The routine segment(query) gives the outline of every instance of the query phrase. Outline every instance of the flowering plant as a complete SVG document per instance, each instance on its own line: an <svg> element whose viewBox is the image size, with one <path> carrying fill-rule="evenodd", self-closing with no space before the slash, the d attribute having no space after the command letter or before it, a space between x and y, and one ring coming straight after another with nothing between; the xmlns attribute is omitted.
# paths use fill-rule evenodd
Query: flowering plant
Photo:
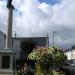
<svg viewBox="0 0 75 75"><path fill-rule="evenodd" d="M47 48L49 47L38 47L34 49L28 56L29 59L43 64L52 64L57 63L55 64L60 63L60 65L62 61L62 63L66 61L66 57L62 51L58 48L53 47Z"/></svg>
<svg viewBox="0 0 75 75"><path fill-rule="evenodd" d="M50 71L50 67L51 68L59 67L65 64L67 59L65 55L64 54L61 49L54 47L49 47L51 48L45 47L38 47L34 49L28 56L29 59L39 63L43 71L47 71L47 73L49 69Z"/></svg>

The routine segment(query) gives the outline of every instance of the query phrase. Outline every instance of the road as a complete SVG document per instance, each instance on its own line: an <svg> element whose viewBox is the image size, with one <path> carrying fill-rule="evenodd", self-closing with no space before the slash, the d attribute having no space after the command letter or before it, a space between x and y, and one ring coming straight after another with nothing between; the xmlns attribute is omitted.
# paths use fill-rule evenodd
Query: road
<svg viewBox="0 0 75 75"><path fill-rule="evenodd" d="M64 72L65 72L65 75L75 75L75 67L69 66L64 66L60 69Z"/></svg>

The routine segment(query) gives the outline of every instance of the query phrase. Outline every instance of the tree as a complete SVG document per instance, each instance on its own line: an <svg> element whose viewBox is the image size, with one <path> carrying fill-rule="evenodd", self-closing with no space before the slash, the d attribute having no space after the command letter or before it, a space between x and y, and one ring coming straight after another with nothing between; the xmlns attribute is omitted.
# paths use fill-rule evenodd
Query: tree
<svg viewBox="0 0 75 75"><path fill-rule="evenodd" d="M62 51L58 48L53 47L49 48L45 47L38 47L38 48L33 50L29 55L28 58L32 60L37 62L37 64L38 62L40 66L42 71L43 71L44 75L47 75L48 72L49 74L50 70L61 67L62 66L66 64L67 58ZM37 75L38 75L38 74L37 73ZM40 75L41 75L41 74L40 73Z"/></svg>

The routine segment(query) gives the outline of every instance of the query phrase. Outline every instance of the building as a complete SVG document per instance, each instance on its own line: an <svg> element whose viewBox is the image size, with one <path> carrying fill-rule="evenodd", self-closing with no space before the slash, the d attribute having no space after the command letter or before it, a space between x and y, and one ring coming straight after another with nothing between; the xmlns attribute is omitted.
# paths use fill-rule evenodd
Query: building
<svg viewBox="0 0 75 75"><path fill-rule="evenodd" d="M36 42L37 46L42 47L48 46L48 42L49 38L47 37L14 37L13 40L13 49L16 51L17 57L18 60L20 56L20 53L22 50L20 46L22 41L28 40L31 39L35 42Z"/></svg>
<svg viewBox="0 0 75 75"><path fill-rule="evenodd" d="M66 55L68 60L71 60L72 58L72 51L66 51L65 54Z"/></svg>
<svg viewBox="0 0 75 75"><path fill-rule="evenodd" d="M13 49L16 53L16 58L19 59L20 57L20 53L22 50L20 46L21 44L21 42L26 40L31 39L35 42L36 42L37 46L41 46L39 47L43 46L41 47L49 46L49 37L13 37L12 42L12 47ZM0 49L1 49L5 48L6 36L3 32L0 31Z"/></svg>
<svg viewBox="0 0 75 75"><path fill-rule="evenodd" d="M75 49L72 49L65 51L65 55L66 55L68 60L74 62L75 62Z"/></svg>
<svg viewBox="0 0 75 75"><path fill-rule="evenodd" d="M3 49L5 46L5 35L1 30L0 32L0 49Z"/></svg>

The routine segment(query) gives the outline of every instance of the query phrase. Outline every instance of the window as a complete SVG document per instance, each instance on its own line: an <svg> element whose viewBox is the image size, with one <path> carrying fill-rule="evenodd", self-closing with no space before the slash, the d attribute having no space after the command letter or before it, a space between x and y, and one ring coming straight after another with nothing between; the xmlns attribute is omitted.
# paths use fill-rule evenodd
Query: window
<svg viewBox="0 0 75 75"><path fill-rule="evenodd" d="M10 68L10 56L2 56L2 68Z"/></svg>

